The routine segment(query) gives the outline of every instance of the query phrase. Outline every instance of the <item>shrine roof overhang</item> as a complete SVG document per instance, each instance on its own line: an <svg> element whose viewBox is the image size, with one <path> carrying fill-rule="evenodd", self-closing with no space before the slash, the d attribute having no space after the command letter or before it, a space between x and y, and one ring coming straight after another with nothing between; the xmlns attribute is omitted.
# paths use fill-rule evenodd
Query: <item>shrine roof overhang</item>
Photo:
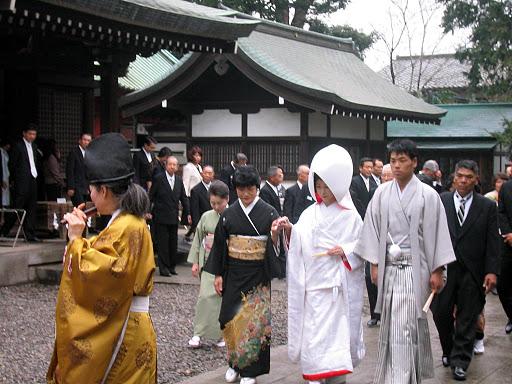
<svg viewBox="0 0 512 384"><path fill-rule="evenodd" d="M375 119L408 121L439 124L441 117L445 115L446 111L436 106L431 105L399 88L377 74L364 64L355 51L351 42L286 26L280 26L276 23L262 22L250 36L237 40L238 49L235 54L222 55L253 82L275 95L297 105L324 113ZM159 105L163 99L171 99L199 77L220 56L199 54L192 54L182 59L182 64L165 78L143 89L139 89L124 96L119 100L123 116L130 116Z"/></svg>
<svg viewBox="0 0 512 384"><path fill-rule="evenodd" d="M54 33L87 40L100 39L114 46L135 48L137 51L154 53L161 49L221 53L234 51L236 39L249 35L259 22L255 20L244 20L236 17L236 12L212 8L179 0L0 0L0 18L17 28L33 28L46 33Z"/></svg>

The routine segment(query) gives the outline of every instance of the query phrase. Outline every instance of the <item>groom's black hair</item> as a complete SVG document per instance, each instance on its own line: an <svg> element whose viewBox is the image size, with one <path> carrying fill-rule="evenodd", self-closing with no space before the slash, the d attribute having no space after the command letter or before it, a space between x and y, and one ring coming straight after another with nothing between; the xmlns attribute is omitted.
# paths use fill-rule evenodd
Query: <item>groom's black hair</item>
<svg viewBox="0 0 512 384"><path fill-rule="evenodd" d="M411 140L407 139L396 139L389 144L388 149L388 159L392 153L403 154L407 155L411 160L418 159L418 152L417 148L416 143Z"/></svg>

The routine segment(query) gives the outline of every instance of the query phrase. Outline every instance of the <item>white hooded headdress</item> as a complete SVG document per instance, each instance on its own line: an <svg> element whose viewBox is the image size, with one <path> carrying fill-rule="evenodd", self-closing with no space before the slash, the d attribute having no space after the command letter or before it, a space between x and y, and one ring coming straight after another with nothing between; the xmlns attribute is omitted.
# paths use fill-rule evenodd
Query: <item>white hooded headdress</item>
<svg viewBox="0 0 512 384"><path fill-rule="evenodd" d="M353 163L350 154L342 147L336 144L332 144L317 152L312 160L309 174L308 185L311 195L316 201L316 197L314 181L314 175L317 174L327 185L336 198L337 202L344 208L349 209L356 209L352 201L349 190L353 172Z"/></svg>

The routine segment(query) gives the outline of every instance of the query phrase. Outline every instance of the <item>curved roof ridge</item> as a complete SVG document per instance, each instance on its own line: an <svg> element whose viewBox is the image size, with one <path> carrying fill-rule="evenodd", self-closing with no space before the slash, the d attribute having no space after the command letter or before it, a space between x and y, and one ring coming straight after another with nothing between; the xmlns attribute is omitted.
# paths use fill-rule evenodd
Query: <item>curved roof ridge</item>
<svg viewBox="0 0 512 384"><path fill-rule="evenodd" d="M306 30L293 26L269 20L264 19L237 11L222 4L220 4L221 9L234 12L236 17L243 19L255 21L259 22L256 27L255 30L273 35L287 38L325 47L335 49L346 51L350 51L357 54L353 40L350 38L343 38L324 34L312 31Z"/></svg>

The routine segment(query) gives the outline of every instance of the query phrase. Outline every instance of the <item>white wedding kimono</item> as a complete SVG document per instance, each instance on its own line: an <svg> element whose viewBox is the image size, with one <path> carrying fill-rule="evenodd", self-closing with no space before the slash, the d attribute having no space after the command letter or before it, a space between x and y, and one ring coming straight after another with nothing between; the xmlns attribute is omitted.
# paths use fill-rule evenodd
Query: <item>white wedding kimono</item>
<svg viewBox="0 0 512 384"><path fill-rule="evenodd" d="M355 208L347 209L336 203L327 206L323 203L316 203L305 210L292 230L291 242L287 260L288 302L288 351L290 360L296 362L300 360L304 379L311 381L321 380L350 373L365 355L361 318L363 305L363 294L365 285L363 260L352 253L362 227L362 221ZM339 256L314 256L336 246L342 246L352 270L348 270Z"/></svg>

